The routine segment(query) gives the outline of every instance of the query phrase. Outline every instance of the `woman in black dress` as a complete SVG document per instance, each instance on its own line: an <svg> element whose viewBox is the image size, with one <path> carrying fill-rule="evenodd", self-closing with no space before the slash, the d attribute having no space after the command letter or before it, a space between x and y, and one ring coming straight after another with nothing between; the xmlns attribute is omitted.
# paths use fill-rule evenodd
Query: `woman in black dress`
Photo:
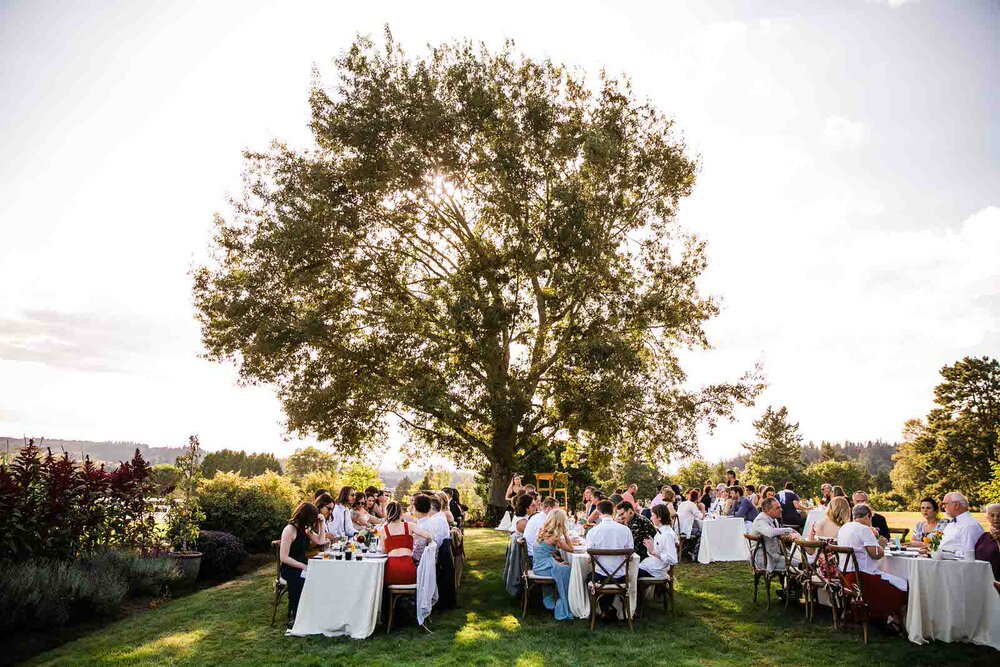
<svg viewBox="0 0 1000 667"><path fill-rule="evenodd" d="M306 569L310 545L321 545L325 541L313 531L320 513L315 505L309 502L298 505L288 523L282 531L279 550L280 570L281 576L287 584L289 601L287 627L292 626L304 584L303 573Z"/></svg>

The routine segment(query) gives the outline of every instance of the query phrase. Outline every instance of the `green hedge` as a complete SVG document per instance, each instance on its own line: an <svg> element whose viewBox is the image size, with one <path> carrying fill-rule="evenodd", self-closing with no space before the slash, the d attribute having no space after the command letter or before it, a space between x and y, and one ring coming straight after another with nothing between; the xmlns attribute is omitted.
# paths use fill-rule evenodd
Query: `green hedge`
<svg viewBox="0 0 1000 667"><path fill-rule="evenodd" d="M271 541L279 538L280 534L301 494L299 489L287 478L270 472L256 477L246 478L234 473L219 473L213 478L202 483L199 493L199 501L206 518L201 525L202 530L227 532L239 538L250 553L269 550Z"/></svg>

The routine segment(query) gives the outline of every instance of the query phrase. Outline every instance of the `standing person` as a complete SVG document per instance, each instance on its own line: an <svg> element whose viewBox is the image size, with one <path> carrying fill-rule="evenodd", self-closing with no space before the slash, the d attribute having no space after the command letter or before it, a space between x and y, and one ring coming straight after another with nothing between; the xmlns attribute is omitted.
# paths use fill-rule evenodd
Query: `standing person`
<svg viewBox="0 0 1000 667"><path fill-rule="evenodd" d="M638 489L637 485L633 483L629 485L627 489L622 495L622 500L630 503L632 507L638 509L638 505L634 495Z"/></svg>
<svg viewBox="0 0 1000 667"><path fill-rule="evenodd" d="M384 586L416 584L417 576L417 567L413 557L414 537L418 536L429 542L433 540L433 535L414 524L403 520L401 506L398 502L393 501L388 504L386 522L380 529L383 539L383 549L388 557L385 568L384 581Z"/></svg>
<svg viewBox="0 0 1000 667"><path fill-rule="evenodd" d="M667 485L662 485L657 494L654 496L649 505L650 509L665 502L665 495L668 490L671 490L671 487Z"/></svg>
<svg viewBox="0 0 1000 667"><path fill-rule="evenodd" d="M353 488L349 486L344 486L339 492L336 505L333 510L328 524L331 528L333 536L350 538L357 533L352 520L351 506L355 503L355 492Z"/></svg>
<svg viewBox="0 0 1000 667"><path fill-rule="evenodd" d="M521 489L521 479L518 474L514 474L512 477L505 493L505 498L512 508L514 507L514 501Z"/></svg>
<svg viewBox="0 0 1000 667"><path fill-rule="evenodd" d="M872 509L870 524L877 531L877 535L887 540L891 539L886 519L883 515L877 513ZM869 497L867 493L859 490L853 493L854 506L861 504L868 506L871 510L869 503Z"/></svg>
<svg viewBox="0 0 1000 667"><path fill-rule="evenodd" d="M726 486L730 488L739 485L736 471L734 469L726 470Z"/></svg>
<svg viewBox="0 0 1000 667"><path fill-rule="evenodd" d="M923 538L935 531L942 531L949 521L939 517L939 504L933 497L924 497L920 503L920 512L923 520L917 522L914 528L913 534L913 538L910 543L913 546L924 547Z"/></svg>
<svg viewBox="0 0 1000 667"><path fill-rule="evenodd" d="M460 530L464 528L464 511L462 508L460 501L460 493L455 487L445 487L444 490L449 498L449 509L455 520L456 525Z"/></svg>
<svg viewBox="0 0 1000 667"><path fill-rule="evenodd" d="M778 499L782 509L782 519L783 523L795 527L799 530L803 528L805 521L802 513L808 510L800 503L799 497L794 490L794 484L791 482L786 482L784 490L777 494Z"/></svg>
<svg viewBox="0 0 1000 667"><path fill-rule="evenodd" d="M615 521L612 515L615 511L615 507L610 501L602 500L598 505L597 510L600 514L600 520L590 531L587 537L590 548L600 550L634 550L634 542L632 533L628 527ZM594 570L590 574L590 581L603 582L608 573L620 572L621 576L615 577L618 582L624 582L627 575L625 569L621 567L625 558L621 556L594 556L600 565L600 570L595 562ZM604 596L598 601L604 618L612 617L612 601L609 596Z"/></svg>
<svg viewBox="0 0 1000 667"><path fill-rule="evenodd" d="M639 577L663 578L668 572L670 567L677 564L678 560L677 549L677 537L670 524L670 516L665 505L660 505L652 508L652 525L656 531L654 536L644 538L643 542L647 555L639 564Z"/></svg>
<svg viewBox="0 0 1000 667"><path fill-rule="evenodd" d="M303 575L307 568L308 558L307 552L311 545L319 545L323 542L312 530L316 524L319 513L315 505L307 502L298 505L281 533L279 550L280 572L288 587L288 608L287 627L292 627L304 584Z"/></svg>
<svg viewBox="0 0 1000 667"><path fill-rule="evenodd" d="M860 576L863 582L864 597L867 604L868 614L872 620L883 621L891 628L898 631L903 617L902 610L906 603L908 583L905 579L879 571L875 561L884 558L887 539L883 537L876 538L871 519L873 512L866 503L857 503L852 511L853 521L846 524L839 530L837 539L838 545L852 548L855 553L859 572L845 572L845 578L849 586L854 584L854 578Z"/></svg>
<svg viewBox="0 0 1000 667"><path fill-rule="evenodd" d="M969 502L963 494L956 492L952 492L945 495L942 505L948 515L952 520L944 529L939 549L954 552L960 552L964 555L974 554L977 541L985 531L981 525L972 516L969 511Z"/></svg>

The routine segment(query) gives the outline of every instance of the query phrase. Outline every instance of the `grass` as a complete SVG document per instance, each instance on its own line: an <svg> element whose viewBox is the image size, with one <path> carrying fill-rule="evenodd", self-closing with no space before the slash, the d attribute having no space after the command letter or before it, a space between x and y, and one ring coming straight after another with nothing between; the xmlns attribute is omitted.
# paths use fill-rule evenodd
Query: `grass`
<svg viewBox="0 0 1000 667"><path fill-rule="evenodd" d="M678 568L677 617L666 616L658 606L637 622L634 635L624 625L604 624L591 634L585 621L556 622L538 603L522 621L517 603L505 595L500 578L506 540L491 530L469 530L466 542L467 560L464 583L459 592L460 609L434 616L431 635L418 628L405 628L386 636L381 628L370 639L286 638L279 627L269 627L272 565L236 580L177 600L157 609L129 618L35 658L32 665L74 665L353 665L372 667L383 665L519 665L745 665L919 665L953 663L996 665L999 654L994 649L964 644L933 644L921 646L874 631L869 646L862 644L859 629L833 632L828 616L819 615L815 624L804 624L802 610L752 604L748 564L722 563L705 566L685 564Z"/></svg>

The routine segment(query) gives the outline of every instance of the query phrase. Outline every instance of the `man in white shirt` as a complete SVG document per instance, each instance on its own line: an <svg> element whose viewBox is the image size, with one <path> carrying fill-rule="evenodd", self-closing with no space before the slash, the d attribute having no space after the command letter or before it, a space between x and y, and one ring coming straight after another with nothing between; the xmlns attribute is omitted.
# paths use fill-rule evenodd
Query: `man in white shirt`
<svg viewBox="0 0 1000 667"><path fill-rule="evenodd" d="M614 521L613 514L615 510L613 503L606 500L598 503L598 510L600 514L599 522L587 533L587 543L589 549L623 550L634 550L634 542L631 530L627 526ZM625 556L595 556L594 570L590 575L591 581L603 582L609 574L615 574L615 581L624 582L628 571L622 566ZM599 599L603 615L607 616L611 613L612 597L606 596Z"/></svg>
<svg viewBox="0 0 1000 667"><path fill-rule="evenodd" d="M557 501L551 497L547 497L541 502L541 510L531 515L527 522L523 535L527 548L530 566L533 559L533 551L534 547L537 543L537 537L538 533L548 516L550 512L558 506Z"/></svg>
<svg viewBox="0 0 1000 667"><path fill-rule="evenodd" d="M780 538L784 536L800 537L793 529L781 526L782 508L776 498L768 498L761 502L760 512L755 519L750 530L751 535L761 537L763 541L763 548L767 556L767 571L784 571L786 567L784 552L779 542ZM759 568L764 566L764 555L755 550L755 564Z"/></svg>
<svg viewBox="0 0 1000 667"><path fill-rule="evenodd" d="M349 499L341 499L345 496L342 490L341 497L334 508L328 523L330 533L337 537L352 537L357 532L354 527L351 516L351 509L346 503L352 501L354 493L351 493Z"/></svg>
<svg viewBox="0 0 1000 667"><path fill-rule="evenodd" d="M969 502L963 494L956 492L946 494L942 503L943 508L952 521L945 526L942 539L939 547L942 551L961 552L964 557L971 558L975 551L976 543L985 530L969 512Z"/></svg>

